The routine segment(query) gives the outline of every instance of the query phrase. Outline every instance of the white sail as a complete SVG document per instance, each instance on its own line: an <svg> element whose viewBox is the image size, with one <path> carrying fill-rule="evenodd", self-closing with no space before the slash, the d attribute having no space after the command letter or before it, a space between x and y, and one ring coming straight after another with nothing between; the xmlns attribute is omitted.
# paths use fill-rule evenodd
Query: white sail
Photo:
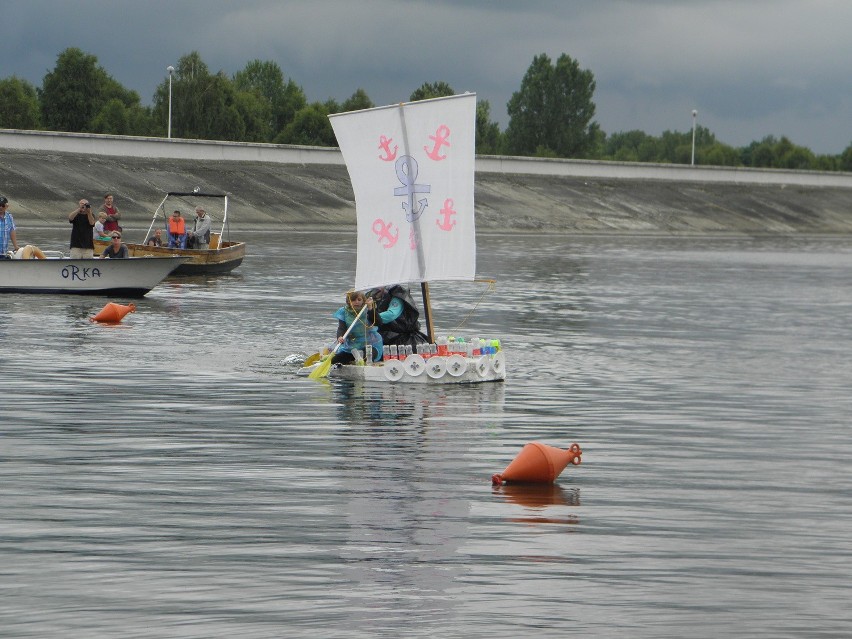
<svg viewBox="0 0 852 639"><path fill-rule="evenodd" d="M461 95L338 114L329 117L351 178L356 202L357 228L357 261L355 288L360 290L398 283L444 280L471 280L475 278L474 175L476 95L469 93Z"/></svg>

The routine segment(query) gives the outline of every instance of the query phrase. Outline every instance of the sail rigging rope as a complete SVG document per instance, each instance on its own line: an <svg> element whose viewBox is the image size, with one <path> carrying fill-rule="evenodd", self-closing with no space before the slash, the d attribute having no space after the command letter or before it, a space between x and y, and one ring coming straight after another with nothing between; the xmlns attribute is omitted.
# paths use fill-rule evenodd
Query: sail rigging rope
<svg viewBox="0 0 852 639"><path fill-rule="evenodd" d="M487 294L496 290L496 280L492 279L475 279L474 283L487 283L488 285L472 308L468 313L454 329L452 329L452 333L456 333L465 326L467 322L476 310Z"/></svg>

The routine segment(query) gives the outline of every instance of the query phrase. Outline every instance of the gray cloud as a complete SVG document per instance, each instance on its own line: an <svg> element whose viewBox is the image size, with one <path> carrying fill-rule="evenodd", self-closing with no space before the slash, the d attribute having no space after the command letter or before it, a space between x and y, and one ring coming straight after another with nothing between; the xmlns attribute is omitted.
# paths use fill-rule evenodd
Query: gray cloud
<svg viewBox="0 0 852 639"><path fill-rule="evenodd" d="M404 100L424 82L445 81L458 91L473 91L491 103L492 117L507 125L506 105L536 54L545 53L555 60L563 51L595 74L597 121L607 133L637 129L656 135L665 130L690 130L692 108L699 110L699 123L710 128L722 142L739 146L768 135L785 136L820 153L839 153L851 142L852 94L846 81L850 44L846 31L852 22L852 4L842 0L630 0L527 0L519 2L428 0L376 0L366 3L343 0L192 0L132 2L121 0L92 0L70 3L41 0L6 0L2 3L3 43L0 78L15 74L39 86L61 51L73 45L97 56L103 68L149 103L168 66L195 49L213 70L234 73L252 59L273 60L307 92L309 100L344 99L362 87L378 105Z"/></svg>

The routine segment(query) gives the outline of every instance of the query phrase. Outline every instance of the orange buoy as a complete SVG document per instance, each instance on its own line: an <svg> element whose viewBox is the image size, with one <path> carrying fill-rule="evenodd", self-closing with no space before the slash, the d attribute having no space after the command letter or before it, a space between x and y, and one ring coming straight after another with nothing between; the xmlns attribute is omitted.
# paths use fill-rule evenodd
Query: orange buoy
<svg viewBox="0 0 852 639"><path fill-rule="evenodd" d="M117 323L121 321L128 313L135 312L136 308L134 304L125 305L109 302L94 316L89 319L94 322L102 322Z"/></svg>
<svg viewBox="0 0 852 639"><path fill-rule="evenodd" d="M492 475L492 484L499 485L505 482L553 483L568 463L580 465L582 452L578 444L574 443L568 450L564 450L537 442L527 444L501 474Z"/></svg>

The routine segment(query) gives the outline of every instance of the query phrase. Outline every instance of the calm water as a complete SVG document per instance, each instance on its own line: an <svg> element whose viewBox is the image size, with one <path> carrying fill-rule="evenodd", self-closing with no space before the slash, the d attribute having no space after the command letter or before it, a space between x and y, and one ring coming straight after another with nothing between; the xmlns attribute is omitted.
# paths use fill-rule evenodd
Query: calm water
<svg viewBox="0 0 852 639"><path fill-rule="evenodd" d="M296 378L297 363L334 334L333 312L353 277L355 236L348 234L245 233L251 255L233 276L170 281L156 287L118 327L88 322L107 300L56 296L0 296L0 636L45 638L170 637L613 637L840 637L852 632L852 398L852 247L848 240L574 238L479 236L479 273L498 278L495 291L480 299L486 285L451 283L432 288L440 332L502 339L510 361L507 383L456 388L366 387ZM583 446L583 465L566 469L555 486L531 491L491 488L490 481L529 441ZM67 239L64 229L19 230L20 240L59 249ZM456 320L476 306L465 327Z"/></svg>

